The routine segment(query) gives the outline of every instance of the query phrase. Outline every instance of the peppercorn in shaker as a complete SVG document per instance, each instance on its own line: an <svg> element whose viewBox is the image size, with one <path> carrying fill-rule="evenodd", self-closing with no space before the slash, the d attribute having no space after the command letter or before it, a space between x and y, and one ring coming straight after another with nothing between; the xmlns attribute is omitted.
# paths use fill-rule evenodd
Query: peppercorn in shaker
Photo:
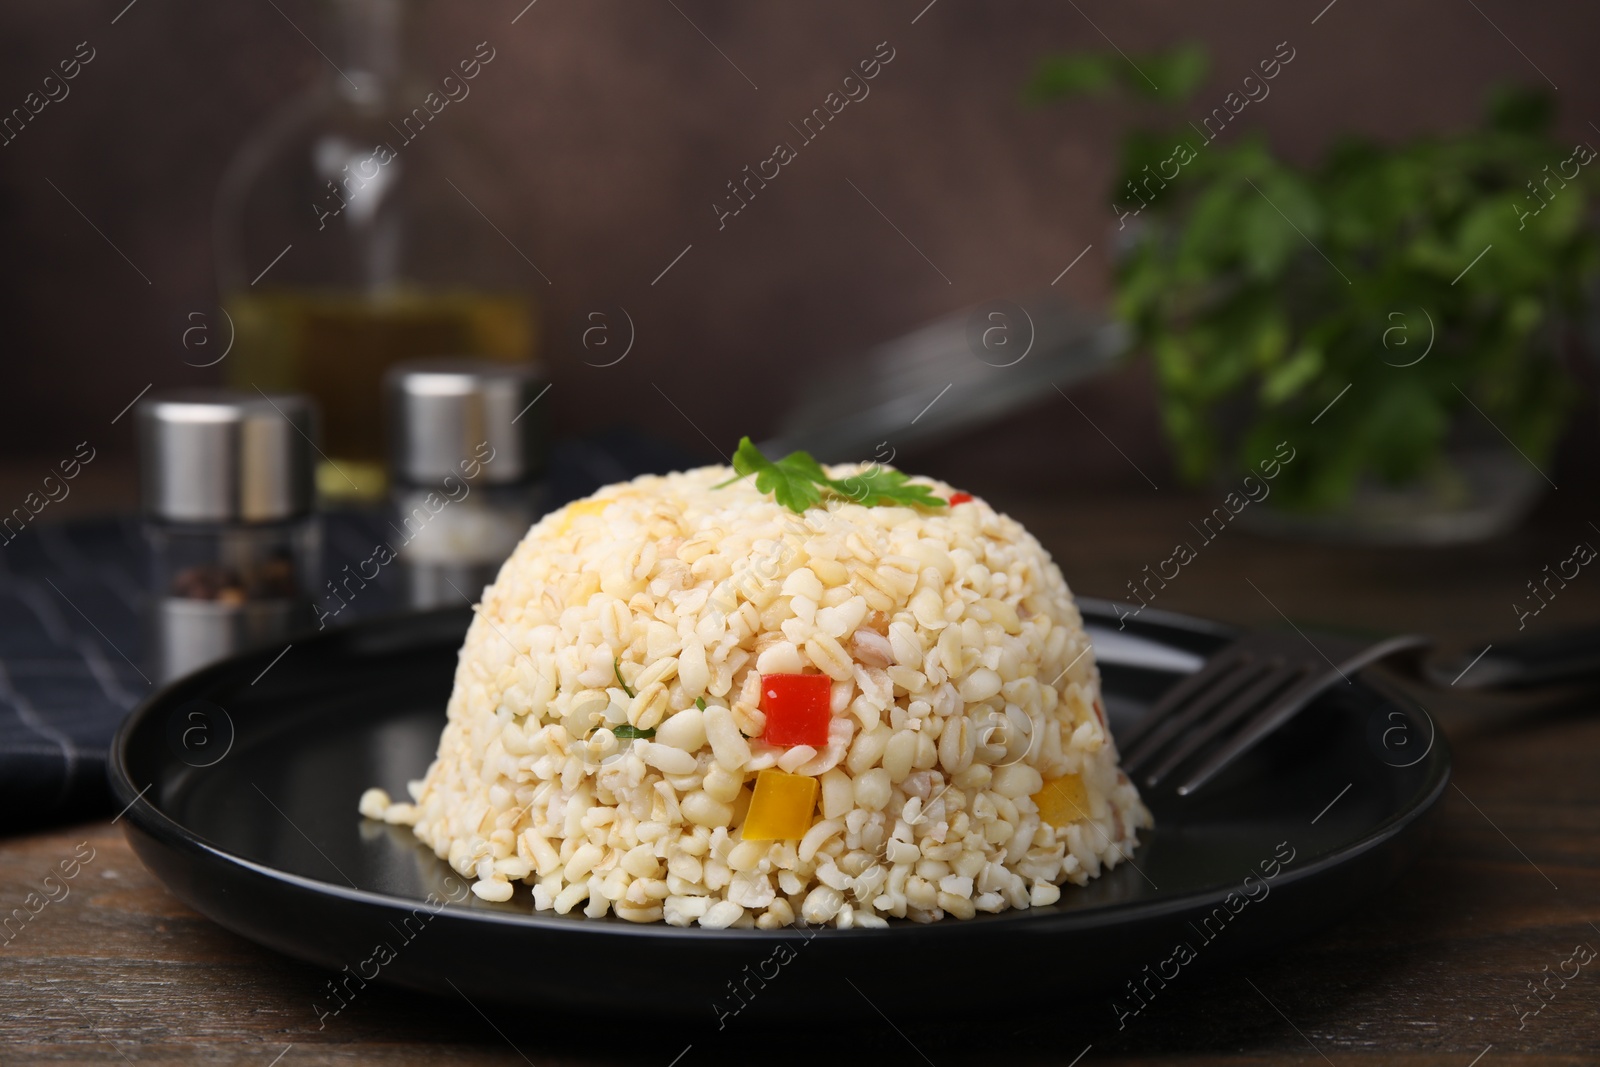
<svg viewBox="0 0 1600 1067"><path fill-rule="evenodd" d="M235 652L288 639L312 624L311 598L320 570L320 536L314 512L313 457L316 414L306 399L292 395L269 396L224 390L193 390L153 396L140 402L137 412L144 525L150 554L151 610L149 656L162 681L168 681Z"/></svg>
<svg viewBox="0 0 1600 1067"><path fill-rule="evenodd" d="M406 602L418 609L475 602L544 508L543 464L544 412L536 402L548 385L536 366L463 360L408 361L394 366L385 378L390 446L394 547L403 570Z"/></svg>

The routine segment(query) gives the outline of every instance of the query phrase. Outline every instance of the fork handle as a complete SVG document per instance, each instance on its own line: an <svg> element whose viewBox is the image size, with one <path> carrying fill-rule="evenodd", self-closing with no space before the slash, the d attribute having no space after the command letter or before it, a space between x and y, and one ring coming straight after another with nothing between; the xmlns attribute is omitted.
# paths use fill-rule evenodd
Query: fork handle
<svg viewBox="0 0 1600 1067"><path fill-rule="evenodd" d="M1476 661L1468 653L1431 665L1429 672L1437 683L1472 690L1524 690L1578 684L1600 684L1600 627L1588 627L1561 632L1547 637L1516 639L1490 644Z"/></svg>

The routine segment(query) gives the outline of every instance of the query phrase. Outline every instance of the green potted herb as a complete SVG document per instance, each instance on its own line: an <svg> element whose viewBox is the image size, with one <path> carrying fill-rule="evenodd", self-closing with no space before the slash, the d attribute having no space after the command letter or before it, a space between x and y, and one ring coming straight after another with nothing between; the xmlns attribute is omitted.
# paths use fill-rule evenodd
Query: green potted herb
<svg viewBox="0 0 1600 1067"><path fill-rule="evenodd" d="M1250 509L1253 524L1309 535L1385 541L1450 541L1492 536L1514 524L1547 486L1548 464L1576 393L1563 364L1600 265L1600 246L1591 223L1597 171L1594 148L1553 138L1549 96L1526 90L1496 91L1480 129L1392 145L1347 140L1308 168L1280 160L1263 139L1228 125L1245 106L1270 106L1271 83L1293 59L1282 47L1234 88L1226 86L1165 132L1142 129L1127 135L1112 201L1121 250L1115 272L1116 312L1130 327L1135 346L1154 360L1164 424L1183 476L1193 484L1239 477L1283 441L1295 449L1267 507ZM1161 56L1071 55L1041 63L1028 90L1033 101L1128 90L1167 102L1189 98L1206 76L1205 56L1193 47Z"/></svg>

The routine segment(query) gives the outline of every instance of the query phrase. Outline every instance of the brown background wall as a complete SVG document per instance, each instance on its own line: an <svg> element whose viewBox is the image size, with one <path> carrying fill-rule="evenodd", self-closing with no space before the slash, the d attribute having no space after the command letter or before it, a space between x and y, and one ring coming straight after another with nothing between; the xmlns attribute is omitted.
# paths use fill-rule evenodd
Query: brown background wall
<svg viewBox="0 0 1600 1067"><path fill-rule="evenodd" d="M548 349L556 384L550 396L559 432L623 420L709 456L705 441L651 386L662 383L723 449L770 426L790 381L965 304L1042 288L1088 243L1095 247L1057 287L1091 305L1107 297L1110 153L1128 110L1096 101L1028 110L1018 92L1038 57L1052 50L1106 47L1104 35L1134 54L1199 39L1213 52L1213 81L1196 99L1219 96L1285 39L1298 51L1268 98L1239 119L1303 159L1346 131L1392 138L1472 123L1487 86L1498 81L1555 82L1566 125L1579 137L1600 114L1600 85L1590 76L1600 8L1562 2L1340 0L1312 24L1325 0L1193 4L1170 0L992 3L961 0L742 4L726 0L541 0L512 25L525 0L433 3L421 69L442 71L485 39L499 51L467 102L443 116L495 162L475 200L553 280L523 279L544 301L554 343L592 306L624 303L638 322L638 347L622 365L596 370L558 342ZM0 14L0 109L9 110L84 39L98 50L94 63L0 157L0 366L0 446L8 458L63 455L88 436L114 454L131 446L130 420L109 421L143 386L210 380L182 363L187 313L215 305L209 219L218 174L247 134L327 67L304 35L323 36L318 4L291 0L136 0L16 0ZM925 454L918 467L962 479L967 471L1021 470L1037 484L1090 488L1144 483L1069 406L1051 396L1031 416ZM745 163L753 164L882 40L897 50L865 101L852 106L722 233L710 205ZM1075 391L1080 406L1159 482L1169 476L1145 373L1132 367ZM848 184L854 181L937 266L934 270ZM655 288L648 283L689 242L695 246Z"/></svg>

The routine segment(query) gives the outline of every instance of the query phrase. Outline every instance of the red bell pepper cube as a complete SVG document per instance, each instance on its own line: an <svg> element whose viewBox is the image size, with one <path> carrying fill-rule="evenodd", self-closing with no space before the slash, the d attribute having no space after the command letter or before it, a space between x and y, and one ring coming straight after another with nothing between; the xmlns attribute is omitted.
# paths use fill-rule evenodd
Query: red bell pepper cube
<svg viewBox="0 0 1600 1067"><path fill-rule="evenodd" d="M827 742L831 713L831 678L822 674L762 674L760 707L767 719L763 739L771 744L786 746L807 745L821 749Z"/></svg>

